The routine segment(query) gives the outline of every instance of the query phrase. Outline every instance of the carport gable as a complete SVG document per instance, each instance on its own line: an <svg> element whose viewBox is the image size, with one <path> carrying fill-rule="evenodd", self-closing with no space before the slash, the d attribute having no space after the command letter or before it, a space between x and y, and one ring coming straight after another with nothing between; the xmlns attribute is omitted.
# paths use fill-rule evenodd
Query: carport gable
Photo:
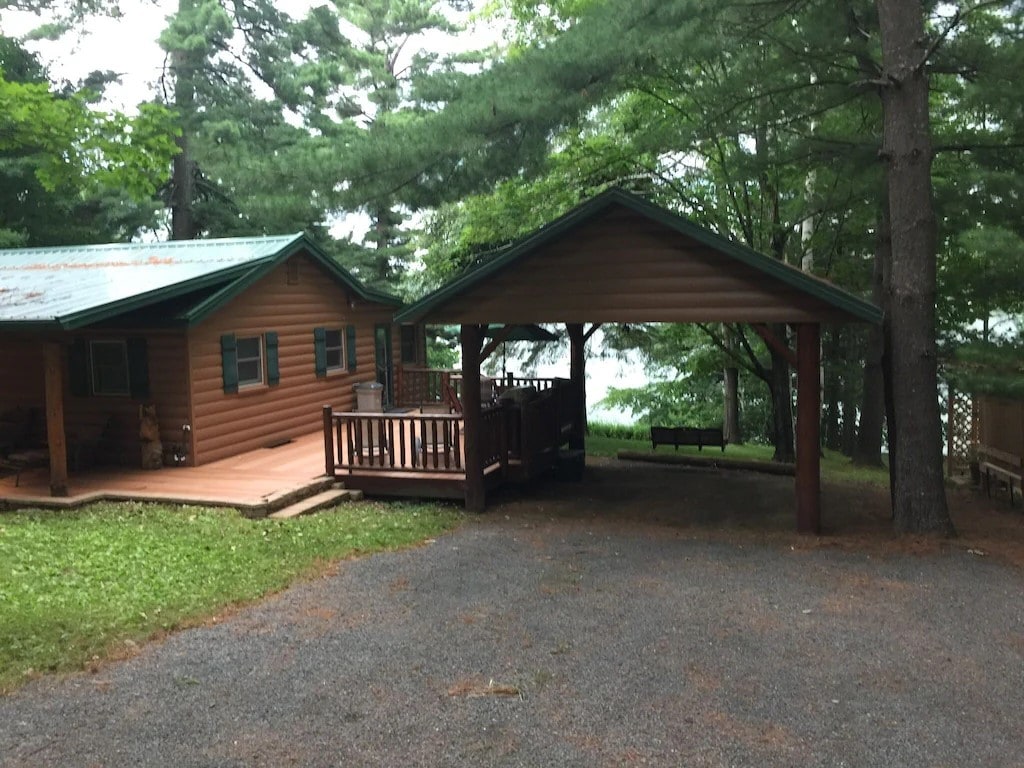
<svg viewBox="0 0 1024 768"><path fill-rule="evenodd" d="M881 313L875 306L831 284L703 228L678 215L615 188L600 195L399 313L398 322L486 323L623 322L881 322Z"/></svg>

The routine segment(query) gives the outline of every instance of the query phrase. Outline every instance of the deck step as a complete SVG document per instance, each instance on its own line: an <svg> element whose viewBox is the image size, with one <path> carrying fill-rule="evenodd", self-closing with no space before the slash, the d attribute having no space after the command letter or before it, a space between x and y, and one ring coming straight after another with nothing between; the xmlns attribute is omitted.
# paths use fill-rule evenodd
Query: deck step
<svg viewBox="0 0 1024 768"><path fill-rule="evenodd" d="M270 519L287 519L314 512L350 500L355 500L356 492L343 489L331 489L304 499L269 514Z"/></svg>

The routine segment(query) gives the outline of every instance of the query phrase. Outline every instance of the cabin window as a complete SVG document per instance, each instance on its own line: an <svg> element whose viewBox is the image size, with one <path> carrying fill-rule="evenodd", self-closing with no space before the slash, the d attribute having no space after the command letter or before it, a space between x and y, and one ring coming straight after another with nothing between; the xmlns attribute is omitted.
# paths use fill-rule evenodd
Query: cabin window
<svg viewBox="0 0 1024 768"><path fill-rule="evenodd" d="M402 364L414 364L417 362L416 337L416 326L402 325L400 331L401 357Z"/></svg>
<svg viewBox="0 0 1024 768"><path fill-rule="evenodd" d="M236 339L237 349L237 377L239 386L245 386L262 384L264 380L263 375L263 345L261 335L252 337L240 337Z"/></svg>
<svg viewBox="0 0 1024 768"><path fill-rule="evenodd" d="M324 337L325 343L325 348L326 368L328 371L339 370L345 367L346 358L344 350L344 334L342 329L325 329Z"/></svg>
<svg viewBox="0 0 1024 768"><path fill-rule="evenodd" d="M90 359L92 392L96 395L125 396L130 394L129 360L126 342L121 340L90 341Z"/></svg>
<svg viewBox="0 0 1024 768"><path fill-rule="evenodd" d="M352 373L355 369L355 327L350 325L343 328L329 329L321 327L313 328L315 367L315 373L318 378L326 377L331 372L347 370Z"/></svg>

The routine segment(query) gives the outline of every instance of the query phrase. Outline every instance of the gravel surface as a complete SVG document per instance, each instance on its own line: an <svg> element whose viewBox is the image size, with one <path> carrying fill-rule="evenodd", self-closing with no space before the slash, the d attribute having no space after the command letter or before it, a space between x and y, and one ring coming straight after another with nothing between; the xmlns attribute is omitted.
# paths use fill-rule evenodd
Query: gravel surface
<svg viewBox="0 0 1024 768"><path fill-rule="evenodd" d="M923 555L870 553L706 534L665 514L617 516L606 511L613 484L604 474L596 485L562 486L469 520L457 532L415 549L341 563L334 574L294 588L210 626L180 632L96 673L38 681L0 701L0 765L5 766L822 766L1020 766L1024 764L1024 584L1021 571L957 549ZM791 479L737 476L729 483L733 504L760 504L773 493L792 500ZM675 499L712 473L632 469L627 476ZM577 514L567 514L558 494L577 497Z"/></svg>

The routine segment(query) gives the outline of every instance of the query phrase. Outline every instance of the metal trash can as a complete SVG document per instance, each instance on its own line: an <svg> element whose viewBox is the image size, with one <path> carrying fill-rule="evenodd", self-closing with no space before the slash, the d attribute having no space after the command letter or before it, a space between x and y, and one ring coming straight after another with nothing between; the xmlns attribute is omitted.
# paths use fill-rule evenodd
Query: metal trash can
<svg viewBox="0 0 1024 768"><path fill-rule="evenodd" d="M381 413L383 409L382 399L383 393L383 384L374 381L372 382L363 382L355 384L353 388L356 394L356 406L355 410L358 412Z"/></svg>

